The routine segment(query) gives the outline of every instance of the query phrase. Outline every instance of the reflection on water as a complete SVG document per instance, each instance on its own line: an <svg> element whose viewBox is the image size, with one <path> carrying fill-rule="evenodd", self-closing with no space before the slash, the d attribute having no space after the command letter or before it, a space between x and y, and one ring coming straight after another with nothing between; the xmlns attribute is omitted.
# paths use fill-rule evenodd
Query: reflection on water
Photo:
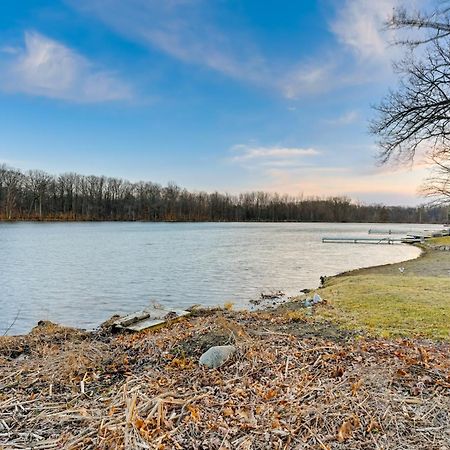
<svg viewBox="0 0 450 450"><path fill-rule="evenodd" d="M244 306L265 290L282 290L291 295L306 287L317 287L320 275L330 275L354 268L399 261L416 257L420 253L416 248L404 245L365 245L321 244L321 236L367 236L368 229L375 226L367 224L321 224L301 223L265 224L107 223L19 223L0 225L0 334L10 325L19 311L19 317L10 333L27 332L39 320L43 319L91 329L115 313L128 313L147 306L152 300L164 305L184 307L197 303L208 305L222 304L227 301ZM383 224L382 228L407 229L412 226Z"/></svg>

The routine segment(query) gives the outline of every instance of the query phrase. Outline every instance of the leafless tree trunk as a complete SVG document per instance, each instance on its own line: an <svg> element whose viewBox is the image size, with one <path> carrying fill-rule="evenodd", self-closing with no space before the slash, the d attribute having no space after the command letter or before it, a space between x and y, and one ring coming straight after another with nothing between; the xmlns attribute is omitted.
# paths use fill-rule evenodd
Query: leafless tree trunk
<svg viewBox="0 0 450 450"><path fill-rule="evenodd" d="M48 185L52 177L48 174L42 171L36 170L30 170L26 179L27 184L32 194L32 202L30 205L30 211L34 207L37 201L38 205L38 210L39 218L42 219L43 217L43 205L47 191Z"/></svg>
<svg viewBox="0 0 450 450"><path fill-rule="evenodd" d="M4 204L5 216L7 220L12 220L14 215L17 199L19 192L20 187L24 177L21 172L13 169L8 169L3 164L0 174L1 177L0 184L5 191L4 196Z"/></svg>

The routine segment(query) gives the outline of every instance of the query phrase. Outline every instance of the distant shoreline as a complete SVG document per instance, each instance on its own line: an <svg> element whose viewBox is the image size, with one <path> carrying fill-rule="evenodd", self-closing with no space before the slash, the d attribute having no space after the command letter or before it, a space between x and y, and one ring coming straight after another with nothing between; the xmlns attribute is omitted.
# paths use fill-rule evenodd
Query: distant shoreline
<svg viewBox="0 0 450 450"><path fill-rule="evenodd" d="M248 191L232 194L226 192L189 190L171 182L164 186L148 180L133 182L120 178L72 173L52 174L38 170L25 171L0 164L0 178L6 181L0 183L0 218L8 220L95 221L179 221L198 222L211 221L238 222L242 221L281 222L287 221L381 223L439 223L449 219L447 208L428 205L403 206L374 203L366 204L342 194L319 196L258 191Z"/></svg>
<svg viewBox="0 0 450 450"><path fill-rule="evenodd" d="M141 219L137 220L125 220L119 219L115 220L89 219L6 219L0 218L0 224L5 223L11 224L12 223L164 223L168 224L173 223L185 223L189 224L198 223L274 223L278 224L285 223L324 223L347 224L375 224L379 225L400 224L435 225L447 225L441 221L429 222L419 222L399 221L395 222L377 221L327 221L319 220L315 221L297 220L281 220L277 221L271 220L205 220L145 220Z"/></svg>

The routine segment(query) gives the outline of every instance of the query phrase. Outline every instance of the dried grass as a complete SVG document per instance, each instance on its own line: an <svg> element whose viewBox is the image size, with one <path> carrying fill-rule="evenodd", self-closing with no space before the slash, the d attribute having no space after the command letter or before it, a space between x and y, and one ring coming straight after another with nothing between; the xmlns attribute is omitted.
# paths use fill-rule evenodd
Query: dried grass
<svg viewBox="0 0 450 450"><path fill-rule="evenodd" d="M57 327L42 327L28 337L0 339L0 448L9 449L324 449L448 449L450 440L450 379L449 344L406 340L373 340L357 339L336 333L336 340L318 335L313 338L301 338L313 324L295 317L265 313L240 313L216 311L183 320L159 331L130 335L111 336L81 333ZM210 370L198 366L198 356L210 345L214 345L215 335L219 343L226 339L236 344L238 352L222 369Z"/></svg>

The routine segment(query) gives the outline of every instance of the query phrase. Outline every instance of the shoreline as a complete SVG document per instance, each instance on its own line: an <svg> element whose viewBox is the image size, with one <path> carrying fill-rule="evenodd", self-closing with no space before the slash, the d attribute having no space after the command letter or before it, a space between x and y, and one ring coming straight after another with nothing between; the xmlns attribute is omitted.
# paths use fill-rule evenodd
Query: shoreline
<svg viewBox="0 0 450 450"><path fill-rule="evenodd" d="M375 447L422 450L425 442L434 444L427 447L435 450L446 448L450 439L450 341L412 337L392 338L378 337L344 326L321 315L336 308L330 289L344 289L349 279L359 280L360 274L331 277L320 291L326 301L309 317L299 301L287 303L276 309L252 312L221 309L200 310L160 328L136 333L113 334L107 323L93 333L43 322L27 335L0 337L0 449L54 448L103 450L140 448L157 449L232 449L297 448L330 450L347 447L357 450ZM383 270L400 286L402 282L414 281L413 267L437 256L435 249L410 262L404 276L396 269L399 263L362 269L358 271L382 271L374 276L384 280ZM219 369L208 369L198 364L201 354L216 345L232 345L236 352ZM447 275L440 277L429 278L449 281ZM440 252L450 259L450 252Z"/></svg>
<svg viewBox="0 0 450 450"><path fill-rule="evenodd" d="M244 313L276 312L297 303L308 296L308 293L321 292L334 282L347 277L357 277L361 275L387 273L394 273L398 275L395 269L403 268L407 269L409 265L416 263L420 266L425 266L429 261L425 261L422 265L422 261L431 256L435 256L439 250L429 245L419 244L400 244L403 245L412 245L421 251L416 257L396 262L364 267L341 272L330 276L324 276L324 283L312 288L305 288L305 293L291 297L287 300L272 305L264 305L264 299L260 308L252 309L240 309L236 311ZM40 320L28 333L11 335L5 334L0 338L4 337L19 338L28 336L36 328L41 324L50 324L53 326L75 330L84 333L98 333L106 324L111 323L112 319L120 316L116 314L101 323L94 329L86 329L75 326L68 326L46 320ZM210 311L220 311L229 309L224 305L209 306L195 305L199 311L207 312ZM407 273L407 275L417 275L417 272ZM449 268L450 268L450 251L448 255ZM445 269L447 273L450 275L450 270ZM233 309L232 303L230 303L230 310ZM440 260L437 264L442 265Z"/></svg>
<svg viewBox="0 0 450 450"><path fill-rule="evenodd" d="M322 310L319 315L323 319L330 320L347 329L376 336L393 337L411 337L450 341L450 296L450 251L443 251L433 243L438 239L431 239L425 244L416 245L423 251L417 258L395 263L369 267L342 273L327 279L321 290L330 300L330 307ZM444 239L450 246L450 236Z"/></svg>
<svg viewBox="0 0 450 450"><path fill-rule="evenodd" d="M247 223L272 223L276 224L287 223L318 223L331 224L335 223L344 224L369 224L384 225L388 224L401 225L408 225L412 224L417 225L437 225L446 226L442 221L418 223L404 222L387 222L381 221L377 222L355 221L326 221L320 220L316 221L300 220L281 220L277 221L271 220L218 220L213 221L209 220L146 220L142 219L130 220L119 219L115 220L110 219L106 220L100 219L6 219L0 218L0 224L5 223L88 223L164 223L168 224L173 223Z"/></svg>
<svg viewBox="0 0 450 450"><path fill-rule="evenodd" d="M360 272L383 267L388 267L422 258L426 252L430 250L419 244L395 244L398 245L412 245L421 251L416 257L396 262L358 268L336 273L335 275L325 275L325 279L328 281L336 278L358 274ZM269 304L272 300L266 304L264 304L264 300L258 303L254 303L253 305L261 306L261 308L253 309L249 306L242 311L250 311L250 312L258 310L272 309L289 303L302 296L301 294L291 296L286 300L282 300L278 303L275 299L276 304L270 305ZM96 332L102 325L102 324L110 321L112 317L108 317L93 328L85 328L74 325L65 325L58 322L51 322L62 327L66 327L88 332ZM320 282L317 282L315 287L306 287L303 289L313 292L318 290L323 287ZM221 303L213 306L201 305L201 309L219 309L224 307ZM33 325L28 332L16 334L5 334L5 336L18 337L25 336L31 332L33 328ZM42 322L48 322L48 319L40 319L35 323ZM118 315L114 314L113 317Z"/></svg>
<svg viewBox="0 0 450 450"><path fill-rule="evenodd" d="M422 251L416 257L392 263L387 263L379 265L363 267L358 268L336 273L337 274L324 277L327 281L344 276L348 276L359 273L361 271L367 271L381 267L387 267L406 262L416 260L424 256L424 254L427 250L426 248L418 244L395 244L398 245L412 245ZM275 308L280 307L293 301L302 296L302 294L289 296L287 300L282 300L278 303L279 300L274 299L275 304L271 305L272 299L266 300L267 304L266 305L264 300L253 303L253 307L257 304L258 308L253 309L249 306L245 309L239 309L239 310L251 312L257 311L272 310ZM46 319L39 319L35 326L41 322L48 322L64 328L70 328L89 333L98 331L104 323L107 323L111 320L111 316L93 328L88 329L73 325L65 325L58 322L53 322ZM319 280L315 287L305 288L304 289L310 292L318 291L323 287ZM224 307L222 304L212 306L204 305L200 305L200 309L220 309ZM17 337L26 336L31 332L34 327L32 326L29 332L14 334L4 334L4 336ZM112 317L117 317L115 313Z"/></svg>
<svg viewBox="0 0 450 450"><path fill-rule="evenodd" d="M412 261L418 260L422 258L431 250L421 244L412 243L414 244L403 243L398 245L410 245L415 247L419 249L420 253L416 257L408 259L403 260L398 262L382 264L378 265L356 268L358 269L353 269L348 271L344 271L326 278L328 279L332 279L347 276L357 275L361 272L370 271L374 269L381 268L386 268L391 267L395 265L402 264Z"/></svg>

